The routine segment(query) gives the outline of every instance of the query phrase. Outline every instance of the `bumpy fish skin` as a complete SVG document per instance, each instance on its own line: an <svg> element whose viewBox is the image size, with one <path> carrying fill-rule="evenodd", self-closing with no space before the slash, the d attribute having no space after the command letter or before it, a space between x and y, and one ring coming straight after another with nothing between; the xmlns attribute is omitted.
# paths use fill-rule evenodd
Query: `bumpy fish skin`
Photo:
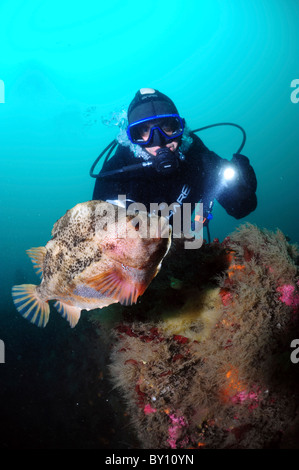
<svg viewBox="0 0 299 470"><path fill-rule="evenodd" d="M171 232L166 221L162 220L161 233L149 238L139 231L134 224L135 215L128 215L124 209L102 201L90 201L76 205L55 223L52 232L52 238L45 247L33 248L27 251L37 271L42 272L42 281L39 286L25 285L13 287L13 300L20 313L26 318L39 326L45 326L49 317L49 300L56 300L55 308L74 326L79 319L81 310L99 308L118 302L129 305L137 301L138 296L142 294L158 271L162 260L170 247ZM147 225L158 223L158 217L154 220L143 213L143 220Z"/></svg>

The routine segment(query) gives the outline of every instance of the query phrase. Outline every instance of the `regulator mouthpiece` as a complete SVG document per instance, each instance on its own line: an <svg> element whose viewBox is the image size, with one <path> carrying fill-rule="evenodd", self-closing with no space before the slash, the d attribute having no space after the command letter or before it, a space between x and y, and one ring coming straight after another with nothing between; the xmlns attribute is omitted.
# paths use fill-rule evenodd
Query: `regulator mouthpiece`
<svg viewBox="0 0 299 470"><path fill-rule="evenodd" d="M178 158L175 152L173 152L167 147L163 147L158 150L156 155L153 160L153 165L158 173L165 174L170 174L172 173L178 168L179 164Z"/></svg>

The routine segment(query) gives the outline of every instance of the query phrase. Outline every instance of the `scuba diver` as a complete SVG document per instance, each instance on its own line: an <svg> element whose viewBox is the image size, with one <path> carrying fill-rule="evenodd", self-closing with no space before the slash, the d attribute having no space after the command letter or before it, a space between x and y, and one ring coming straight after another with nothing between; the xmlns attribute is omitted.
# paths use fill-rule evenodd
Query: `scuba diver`
<svg viewBox="0 0 299 470"><path fill-rule="evenodd" d="M221 123L216 125L230 124L240 128L243 132L243 142L239 150L235 153L230 161L222 158L207 148L195 132L215 125L191 131L187 127L172 100L161 92L150 88L143 88L137 92L128 109L127 116L128 124L126 130L102 152L91 168L90 175L96 178L93 196L93 200L103 200L117 205L119 195L126 195L126 203L138 202L144 204L150 213L150 203L158 203L160 210L165 204L172 207L186 203L203 203L203 224L208 230L208 235L210 240L208 225L211 215L215 198L228 214L238 219L245 217L257 207L256 191L257 183L255 173L246 156L240 154L245 142L245 133L239 125L228 123ZM99 174L92 174L96 165L106 152L107 155ZM113 156L109 158L115 147L117 147Z"/></svg>

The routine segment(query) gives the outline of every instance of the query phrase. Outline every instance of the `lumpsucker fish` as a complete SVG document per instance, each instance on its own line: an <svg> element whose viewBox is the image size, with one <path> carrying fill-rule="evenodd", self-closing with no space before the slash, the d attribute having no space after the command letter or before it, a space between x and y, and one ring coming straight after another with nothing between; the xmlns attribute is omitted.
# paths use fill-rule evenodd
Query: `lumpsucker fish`
<svg viewBox="0 0 299 470"><path fill-rule="evenodd" d="M13 286L12 295L15 306L22 316L39 327L45 327L49 319L50 309L49 300L55 300L54 307L74 328L79 320L81 311L105 307L118 302L124 305L132 305L144 292L159 271L162 261L169 249L171 242L171 227L166 218L141 212L129 213L122 207L102 201L88 201L77 205L70 210L54 224L51 238L45 246L26 250L38 275L42 278L40 285L26 284Z"/></svg>

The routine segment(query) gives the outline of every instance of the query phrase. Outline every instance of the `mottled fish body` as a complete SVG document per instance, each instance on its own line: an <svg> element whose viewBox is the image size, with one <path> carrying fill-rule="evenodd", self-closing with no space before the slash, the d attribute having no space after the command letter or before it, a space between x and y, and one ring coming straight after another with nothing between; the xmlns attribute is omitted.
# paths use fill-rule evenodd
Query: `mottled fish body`
<svg viewBox="0 0 299 470"><path fill-rule="evenodd" d="M60 314L67 319L72 327L76 326L82 309L88 310L104 307L117 302L127 305L135 304L137 299L146 289L159 270L163 259L169 249L171 237L171 230L167 221L164 217L150 216L146 213L129 214L123 209L103 201L90 201L76 205L55 223L52 232L52 237L44 247L30 248L27 252L37 272L42 278L40 285L26 284L12 287L13 302L21 315L38 326L46 326L50 313L49 300L56 300L54 305Z"/></svg>

